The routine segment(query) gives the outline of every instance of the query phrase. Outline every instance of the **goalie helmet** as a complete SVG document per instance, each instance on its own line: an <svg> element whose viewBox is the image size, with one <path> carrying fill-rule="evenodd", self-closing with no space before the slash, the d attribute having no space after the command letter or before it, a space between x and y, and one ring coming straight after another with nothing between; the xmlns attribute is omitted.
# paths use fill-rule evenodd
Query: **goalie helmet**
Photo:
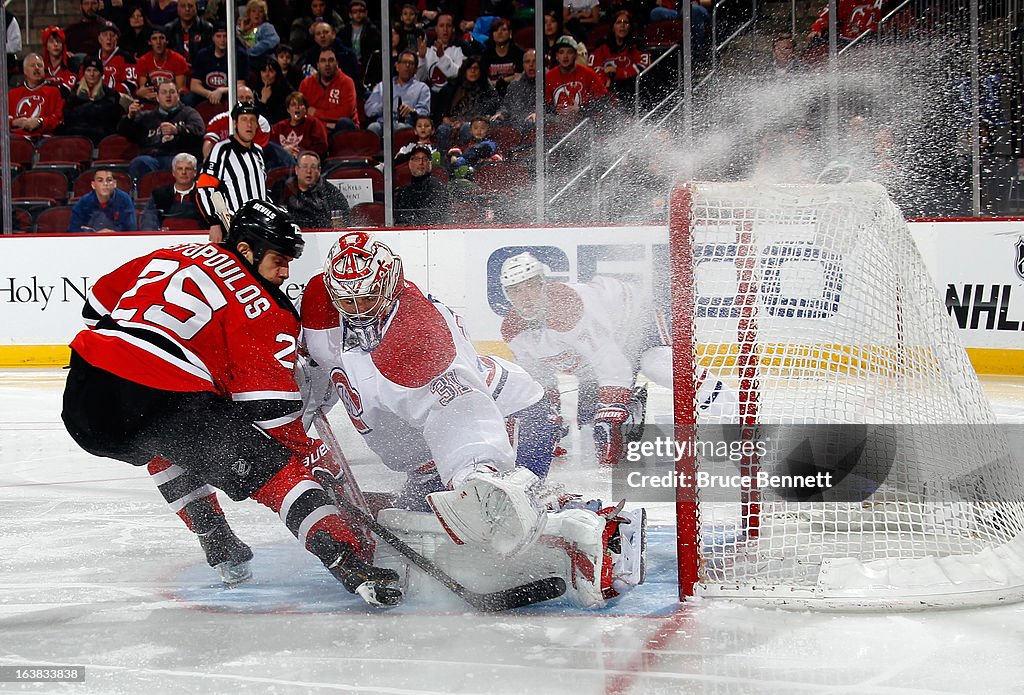
<svg viewBox="0 0 1024 695"><path fill-rule="evenodd" d="M370 351L380 345L386 324L396 305L405 283L401 259L386 245L373 239L366 232L353 232L344 235L333 245L328 255L324 271L324 280L328 294L342 317L345 330L355 335L361 350Z"/></svg>
<svg viewBox="0 0 1024 695"><path fill-rule="evenodd" d="M304 243L298 226L294 224L290 215L287 211L269 202L261 200L250 200L243 204L232 217L225 243L233 249L243 241L249 244L254 254L253 265L258 266L269 249L293 259L300 258L304 248Z"/></svg>
<svg viewBox="0 0 1024 695"><path fill-rule="evenodd" d="M499 277L505 295L524 319L533 321L543 317L546 301L544 286L545 266L529 252L524 252L504 260ZM527 283L534 278L539 278L537 282Z"/></svg>

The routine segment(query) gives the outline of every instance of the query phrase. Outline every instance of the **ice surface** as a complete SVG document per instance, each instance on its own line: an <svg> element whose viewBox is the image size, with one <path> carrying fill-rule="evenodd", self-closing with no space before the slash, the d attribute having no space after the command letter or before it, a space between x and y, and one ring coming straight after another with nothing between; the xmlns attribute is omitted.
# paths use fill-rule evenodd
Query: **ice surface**
<svg viewBox="0 0 1024 695"><path fill-rule="evenodd" d="M221 497L234 528L254 549L254 582L232 590L221 589L194 539L165 505L144 471L80 452L64 431L59 416L63 371L0 371L0 665L85 666L85 683L40 685L0 683L0 692L65 693L332 692L405 694L442 693L679 693L744 694L845 693L889 695L932 693L1020 693L1024 678L1024 606L908 614L822 614L759 609L728 602L700 601L683 605L674 600L672 530L666 526L669 510L654 510L649 583L606 610L588 613L558 603L501 615L475 615L456 600L426 604L411 601L389 613L375 612L346 593L300 548L273 513L251 502L236 505ZM984 381L1000 421L1024 421L1024 380ZM379 488L395 483L395 477L379 470L351 438L344 439L360 478ZM559 464L553 475L575 480L587 468L585 452ZM664 404L668 394L653 392L651 405Z"/></svg>

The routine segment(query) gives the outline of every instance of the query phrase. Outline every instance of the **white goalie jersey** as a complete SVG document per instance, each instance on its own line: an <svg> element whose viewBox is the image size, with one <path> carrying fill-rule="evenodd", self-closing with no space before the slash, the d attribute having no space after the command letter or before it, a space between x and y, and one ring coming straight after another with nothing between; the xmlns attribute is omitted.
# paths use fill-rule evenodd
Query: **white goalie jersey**
<svg viewBox="0 0 1024 695"><path fill-rule="evenodd" d="M300 305L304 339L311 358L328 372L353 425L388 468L409 473L433 458L442 480L448 482L457 472L479 461L488 461L510 470L516 461L503 418L536 402L544 395L541 386L519 366L499 358L478 356L454 311L424 295L415 285L407 282L379 346L369 352L348 348L339 316L326 291L322 275L316 275L307 285Z"/></svg>

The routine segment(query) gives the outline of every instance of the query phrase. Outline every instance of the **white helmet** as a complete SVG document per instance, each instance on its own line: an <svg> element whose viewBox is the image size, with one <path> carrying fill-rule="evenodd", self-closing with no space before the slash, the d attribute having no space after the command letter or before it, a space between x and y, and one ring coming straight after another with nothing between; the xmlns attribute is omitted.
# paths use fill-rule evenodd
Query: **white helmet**
<svg viewBox="0 0 1024 695"><path fill-rule="evenodd" d="M351 232L340 237L329 252L324 270L324 280L328 294L342 317L345 330L350 331L357 337L360 348L365 351L373 350L382 340L385 326L405 285L401 259L383 243L372 240L370 234L363 232ZM357 299L367 300L356 304Z"/></svg>
<svg viewBox="0 0 1024 695"><path fill-rule="evenodd" d="M544 277L545 269L542 263L529 252L524 252L508 258L503 262L500 272L500 283L503 288L518 284L534 277Z"/></svg>

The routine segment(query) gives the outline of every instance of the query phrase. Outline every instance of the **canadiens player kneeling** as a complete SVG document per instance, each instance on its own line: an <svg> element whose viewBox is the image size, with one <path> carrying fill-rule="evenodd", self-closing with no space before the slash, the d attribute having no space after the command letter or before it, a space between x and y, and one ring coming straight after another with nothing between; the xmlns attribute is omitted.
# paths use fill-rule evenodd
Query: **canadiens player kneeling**
<svg viewBox="0 0 1024 695"><path fill-rule="evenodd" d="M301 314L306 344L313 362L327 372L336 394L311 398L307 409L341 399L355 428L388 467L408 473L410 482L422 479L426 470L436 485L408 485L398 499L402 508L382 509L378 520L409 539L451 573L499 574L506 587L546 575L565 578L570 598L584 607L596 607L643 582L645 518L642 508L627 513L620 505L609 509L550 491L541 479L546 474L558 428L541 386L515 364L477 354L457 315L404 278L401 259L386 246L362 231L343 235L329 253L323 274L310 279L303 296ZM376 564L404 567L399 556L383 557L380 544ZM516 421L530 425L517 430Z"/></svg>

